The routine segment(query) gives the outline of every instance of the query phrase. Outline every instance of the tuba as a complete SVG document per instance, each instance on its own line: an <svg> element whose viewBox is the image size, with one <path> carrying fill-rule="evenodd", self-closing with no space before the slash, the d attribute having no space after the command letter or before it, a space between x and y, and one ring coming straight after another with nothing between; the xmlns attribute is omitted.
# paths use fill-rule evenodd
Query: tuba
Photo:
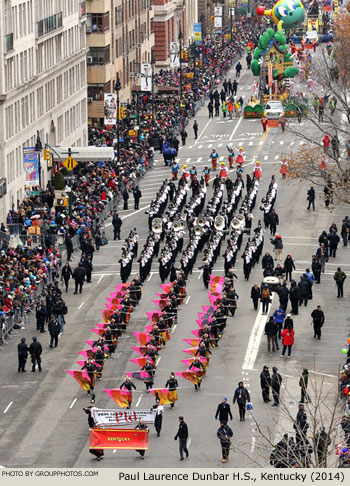
<svg viewBox="0 0 350 486"><path fill-rule="evenodd" d="M201 216L197 218L196 225L198 225L200 227L204 227L206 223L206 219L203 217Z"/></svg>
<svg viewBox="0 0 350 486"><path fill-rule="evenodd" d="M181 225L180 221L175 221L172 227L172 228L175 232L179 232L181 229Z"/></svg>
<svg viewBox="0 0 350 486"><path fill-rule="evenodd" d="M158 234L162 232L162 219L160 218L154 218L152 221L152 231L156 234Z"/></svg>
<svg viewBox="0 0 350 486"><path fill-rule="evenodd" d="M180 219L178 223L179 223L180 231L184 231L186 227L186 224L184 220L182 219Z"/></svg>
<svg viewBox="0 0 350 486"><path fill-rule="evenodd" d="M214 222L214 228L218 231L223 231L223 230L225 226L225 220L223 216L217 215Z"/></svg>
<svg viewBox="0 0 350 486"><path fill-rule="evenodd" d="M194 232L196 236L200 236L204 233L203 228L204 227L202 227L198 225L194 227Z"/></svg>
<svg viewBox="0 0 350 486"><path fill-rule="evenodd" d="M231 223L231 228L234 230L239 230L241 227L241 222L236 218L234 218Z"/></svg>

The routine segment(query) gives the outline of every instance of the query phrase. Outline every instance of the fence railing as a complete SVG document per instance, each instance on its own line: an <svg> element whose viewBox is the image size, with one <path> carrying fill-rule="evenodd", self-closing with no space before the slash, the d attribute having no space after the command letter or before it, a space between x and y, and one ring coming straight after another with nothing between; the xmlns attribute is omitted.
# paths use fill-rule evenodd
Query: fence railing
<svg viewBox="0 0 350 486"><path fill-rule="evenodd" d="M0 344L7 343L6 339L16 325L19 325L23 320L26 313L31 306L34 306L42 294L44 289L44 284L41 280L36 290L29 295L27 300L23 304L21 307L17 307L14 312L5 316L0 324Z"/></svg>

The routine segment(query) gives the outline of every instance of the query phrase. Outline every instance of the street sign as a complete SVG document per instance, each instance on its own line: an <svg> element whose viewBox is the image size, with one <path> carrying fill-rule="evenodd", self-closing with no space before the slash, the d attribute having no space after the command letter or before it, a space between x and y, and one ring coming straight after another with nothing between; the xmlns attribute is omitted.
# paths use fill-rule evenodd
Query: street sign
<svg viewBox="0 0 350 486"><path fill-rule="evenodd" d="M70 181L74 180L74 176L64 176L64 180L69 182Z"/></svg>
<svg viewBox="0 0 350 486"><path fill-rule="evenodd" d="M70 156L65 160L63 165L67 168L67 170L71 171L72 170L76 167L77 163L75 159L74 159Z"/></svg>
<svg viewBox="0 0 350 486"><path fill-rule="evenodd" d="M35 211L38 212L42 212L46 211L46 207L44 206L34 205L33 208L34 213Z"/></svg>

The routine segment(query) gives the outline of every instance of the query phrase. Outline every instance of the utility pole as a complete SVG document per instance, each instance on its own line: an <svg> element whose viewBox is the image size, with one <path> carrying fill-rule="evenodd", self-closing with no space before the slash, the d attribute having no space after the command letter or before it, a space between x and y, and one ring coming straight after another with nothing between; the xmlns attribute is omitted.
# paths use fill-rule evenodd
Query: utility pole
<svg viewBox="0 0 350 486"><path fill-rule="evenodd" d="M152 106L152 131L154 127L154 71L156 60L154 56L154 53L152 48L151 54L151 58L152 76Z"/></svg>
<svg viewBox="0 0 350 486"><path fill-rule="evenodd" d="M35 151L38 155L38 166L39 186L39 194L40 204L42 204L42 187L41 164L41 159L42 143L40 137L39 130L37 130L37 138L35 147Z"/></svg>
<svg viewBox="0 0 350 486"><path fill-rule="evenodd" d="M116 81L114 87L115 92L116 90L117 96L117 139L118 137L117 144L117 160L119 163L120 159L120 111L119 113L120 108L120 104L119 93L121 89L121 85L119 75L117 72L117 76Z"/></svg>
<svg viewBox="0 0 350 486"><path fill-rule="evenodd" d="M181 28L181 24L178 36L179 43L180 57L179 62L180 60L180 90L179 109L180 112L181 108L181 104L183 88L182 66L183 56L183 52L182 50L183 46L182 42L183 36Z"/></svg>

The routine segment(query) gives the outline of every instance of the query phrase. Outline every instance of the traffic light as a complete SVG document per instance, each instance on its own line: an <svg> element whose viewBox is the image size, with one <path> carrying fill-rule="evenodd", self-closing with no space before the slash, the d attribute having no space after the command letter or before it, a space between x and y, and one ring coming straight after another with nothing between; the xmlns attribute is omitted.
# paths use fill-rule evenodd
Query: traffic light
<svg viewBox="0 0 350 486"><path fill-rule="evenodd" d="M50 159L50 150L46 148L44 150L44 160L49 161Z"/></svg>
<svg viewBox="0 0 350 486"><path fill-rule="evenodd" d="M211 23L214 23L214 16L211 16Z"/></svg>
<svg viewBox="0 0 350 486"><path fill-rule="evenodd" d="M126 108L124 107L120 107L119 110L119 119L123 119L126 118Z"/></svg>

